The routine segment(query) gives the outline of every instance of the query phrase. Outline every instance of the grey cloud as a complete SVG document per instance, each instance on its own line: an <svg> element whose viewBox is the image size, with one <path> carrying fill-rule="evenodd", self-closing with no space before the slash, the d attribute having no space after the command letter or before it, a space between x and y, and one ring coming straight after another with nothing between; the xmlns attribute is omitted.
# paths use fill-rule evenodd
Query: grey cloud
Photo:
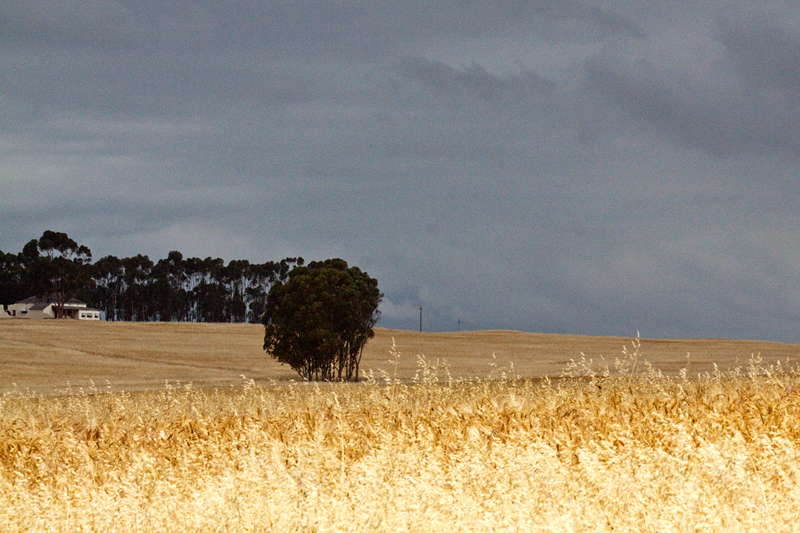
<svg viewBox="0 0 800 533"><path fill-rule="evenodd" d="M492 34L499 28L517 32L528 31L545 21L579 21L587 26L573 31L594 31L644 38L646 32L618 13L576 0L508 0L501 2L482 0L466 3L454 0L432 4L423 0L403 2L378 2L362 0L330 3L308 0L280 1L194 2L183 0L156 2L137 0L118 2L91 1L9 0L0 9L0 43L11 47L23 43L60 48L113 49L154 53L166 49L190 51L227 49L260 49L283 55L311 50L323 56L393 54L399 50L408 52L417 47L409 41L446 37L478 37Z"/></svg>
<svg viewBox="0 0 800 533"><path fill-rule="evenodd" d="M721 54L709 63L711 70L688 68L698 60L694 57L674 58L672 64L665 64L655 53L641 52L636 61L629 61L610 52L599 53L585 62L585 86L589 91L606 96L614 105L639 124L656 131L684 146L701 149L711 154L773 154L794 159L800 158L800 107L800 34L782 27L772 19L751 17L743 19L725 19L715 28L708 28L708 35L721 47Z"/></svg>
<svg viewBox="0 0 800 533"><path fill-rule="evenodd" d="M289 2L265 2L241 3L245 7L235 11L226 4L216 4L210 7L218 20L231 21L233 26L245 29L244 34L260 35L264 43L275 41L300 47L313 47L324 53L319 46L329 46L329 53L362 51L367 53L367 48L386 54L408 51L409 40L452 38L471 38L494 34L500 28L505 32L522 32L554 20L577 20L586 24L588 29L610 34L620 34L643 38L646 32L618 13L576 0L507 0L500 2L481 0L466 3L458 0L449 0L433 3L423 0L410 0L406 2L377 2L364 0L332 3L322 3L311 0Z"/></svg>
<svg viewBox="0 0 800 533"><path fill-rule="evenodd" d="M601 34L618 34L643 39L648 35L645 30L626 17L611 9L605 9L591 3L578 0L509 0L511 1L479 3L473 4L482 6L482 18L491 20L498 18L507 24L523 26L544 18L547 22L570 20L581 22L587 24L579 30L599 32ZM567 28L557 28L564 33Z"/></svg>
<svg viewBox="0 0 800 533"><path fill-rule="evenodd" d="M776 23L766 20L736 24L728 20L721 25L718 38L723 45L729 58L736 66L744 80L756 91L774 89L778 89L796 106L800 101L800 35L791 33Z"/></svg>
<svg viewBox="0 0 800 533"><path fill-rule="evenodd" d="M0 7L0 43L6 46L20 46L24 43L39 45L76 46L89 45L106 47L121 44L116 30L122 27L124 21L120 20L120 10L118 5L113 3L95 3L75 1L57 2L10 0Z"/></svg>
<svg viewBox="0 0 800 533"><path fill-rule="evenodd" d="M129 114L178 115L201 111L206 112L227 101L252 102L258 105L301 103L309 101L313 94L313 81L301 74L275 72L269 65L258 62L243 66L234 61L228 63L223 56L212 62L199 60L188 57L164 56L142 57L128 54L109 56L80 57L68 53L54 55L36 68L24 67L20 64L12 66L7 70L11 74L0 81L0 85L5 93L28 102L28 108L38 113L79 111L121 115Z"/></svg>
<svg viewBox="0 0 800 533"><path fill-rule="evenodd" d="M800 138L797 134L800 123L800 115L784 104L779 104L751 93L739 93L734 98L701 90L689 98L660 78L652 75L649 68L640 72L622 73L602 60L592 59L586 63L586 85L589 90L604 94L617 106L640 123L666 135L676 142L685 146L699 148L711 154L757 154L768 152L800 159Z"/></svg>
<svg viewBox="0 0 800 533"><path fill-rule="evenodd" d="M594 5L572 0L553 1L550 8L555 16L570 18L588 22L598 28L613 34L620 34L640 39L647 39L647 33L644 29L618 13L610 10L606 10Z"/></svg>
<svg viewBox="0 0 800 533"><path fill-rule="evenodd" d="M465 68L457 69L439 62L408 57L401 65L400 69L406 77L440 93L446 97L460 99L469 97L491 102L510 98L517 99L539 94L550 94L556 87L555 83L529 71L523 71L516 75L499 76L491 74L478 63Z"/></svg>
<svg viewBox="0 0 800 533"><path fill-rule="evenodd" d="M644 29L617 13L609 11L605 11L595 6L584 6L577 3L576 11L584 18L594 22L613 33L618 33L642 39L646 39L648 35Z"/></svg>

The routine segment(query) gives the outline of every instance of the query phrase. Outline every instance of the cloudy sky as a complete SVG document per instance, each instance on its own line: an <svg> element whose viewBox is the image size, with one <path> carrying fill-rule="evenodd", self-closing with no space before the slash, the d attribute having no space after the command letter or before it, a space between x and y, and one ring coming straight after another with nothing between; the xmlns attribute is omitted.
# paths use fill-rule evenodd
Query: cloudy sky
<svg viewBox="0 0 800 533"><path fill-rule="evenodd" d="M638 2L622 0L295 1L245 0L0 0L0 250L14 252L47 229L62 231L91 248L95 256L148 254L155 261L175 249L192 256L265 261L300 255L308 260L341 257L376 277L385 295L381 327L417 328L421 304L427 330L482 329L654 337L719 337L800 341L800 4L783 0Z"/></svg>

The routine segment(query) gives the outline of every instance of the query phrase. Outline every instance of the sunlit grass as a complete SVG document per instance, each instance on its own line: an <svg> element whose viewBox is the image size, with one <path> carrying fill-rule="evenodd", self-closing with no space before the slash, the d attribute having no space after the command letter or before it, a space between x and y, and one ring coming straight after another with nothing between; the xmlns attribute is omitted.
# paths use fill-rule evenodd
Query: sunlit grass
<svg viewBox="0 0 800 533"><path fill-rule="evenodd" d="M246 380L237 388L211 390L177 387L155 392L124 393L90 390L54 397L5 395L0 406L0 531L755 531L794 531L800 517L800 373L752 358L742 369L694 376L663 376L644 361L635 342L631 349L609 364L579 360L568 367L563 378L552 381L513 380L513 368L496 368L488 380L466 382L449 379L446 366L421 359L415 383L399 382L389 371L362 384L260 386Z"/></svg>

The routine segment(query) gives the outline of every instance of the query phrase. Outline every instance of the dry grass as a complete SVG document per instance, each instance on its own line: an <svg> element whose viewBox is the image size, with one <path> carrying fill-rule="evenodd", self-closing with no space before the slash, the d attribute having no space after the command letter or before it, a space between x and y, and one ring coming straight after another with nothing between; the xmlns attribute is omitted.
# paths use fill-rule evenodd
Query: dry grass
<svg viewBox="0 0 800 533"><path fill-rule="evenodd" d="M187 386L140 393L91 391L59 397L5 395L0 408L0 531L771 531L795 531L800 513L800 375L781 365L753 359L727 373L663 375L646 363L636 345L607 363L577 358L562 380L452 380L448 367L410 356L394 358L369 383L342 385L301 384L261 386L249 381L234 389L200 390ZM411 359L417 380L397 381L394 376ZM511 369L495 368L492 379Z"/></svg>
<svg viewBox="0 0 800 533"><path fill-rule="evenodd" d="M298 379L297 373L267 357L262 350L263 326L242 324L125 323L29 320L0 320L0 391L29 390L44 394L63 391L68 386L89 388L94 383L103 388L126 391L163 388L165 381L191 383L196 387L221 386L240 383L243 375L260 383L272 381L285 382ZM629 340L618 337L593 337L566 335L548 335L507 331L486 331L455 333L423 333L376 328L376 337L367 344L361 370L395 372L392 364L387 363L387 355L394 339L399 349L405 354L424 354L432 361L447 360L453 379L483 378L497 365L505 367L517 377L536 378L559 376L571 359L580 359L582 351L588 359L613 358ZM761 342L706 339L680 340L643 340L648 358L658 368L671 376L688 365L690 375L713 371L715 364L726 371L759 352L768 361L780 360L792 364L800 361L800 345ZM415 357L407 356L400 361L397 371L399 379L409 382L417 370ZM692 355L687 364L687 351Z"/></svg>

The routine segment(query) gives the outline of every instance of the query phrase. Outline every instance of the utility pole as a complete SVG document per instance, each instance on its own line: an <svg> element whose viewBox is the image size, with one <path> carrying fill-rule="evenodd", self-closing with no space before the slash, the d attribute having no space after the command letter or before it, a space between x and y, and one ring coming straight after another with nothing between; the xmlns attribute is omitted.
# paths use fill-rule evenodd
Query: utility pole
<svg viewBox="0 0 800 533"><path fill-rule="evenodd" d="M462 321L460 317L458 319L458 331L461 332L461 323Z"/></svg>
<svg viewBox="0 0 800 533"><path fill-rule="evenodd" d="M419 305L418 308L419 308L420 316L419 327L419 331L422 332L422 305Z"/></svg>

